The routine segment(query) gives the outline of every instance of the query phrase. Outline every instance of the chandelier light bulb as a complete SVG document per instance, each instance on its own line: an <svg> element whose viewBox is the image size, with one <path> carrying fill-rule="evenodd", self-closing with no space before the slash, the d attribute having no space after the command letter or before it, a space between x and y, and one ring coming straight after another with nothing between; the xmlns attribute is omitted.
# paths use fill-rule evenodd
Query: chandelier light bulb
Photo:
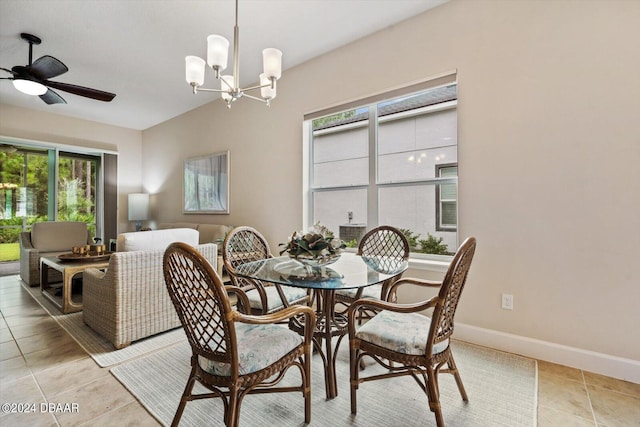
<svg viewBox="0 0 640 427"><path fill-rule="evenodd" d="M271 87L272 83L271 79L263 73L260 75L261 95L263 99L268 100L273 100L276 96L276 83L277 82L273 81L273 88Z"/></svg>
<svg viewBox="0 0 640 427"><path fill-rule="evenodd" d="M229 41L225 38L218 35L208 35L207 40L208 51L207 58L207 62L212 68L216 68L221 71L227 68L229 44Z"/></svg>
<svg viewBox="0 0 640 427"><path fill-rule="evenodd" d="M224 75L220 77L221 89L221 95L224 100L228 102L232 100L233 96L231 92L232 92L235 87L234 77L231 75Z"/></svg>
<svg viewBox="0 0 640 427"><path fill-rule="evenodd" d="M205 66L205 61L199 57L195 56L185 56L186 74L186 81L191 85L201 86L204 84Z"/></svg>
<svg viewBox="0 0 640 427"><path fill-rule="evenodd" d="M263 70L265 75L270 78L272 77L278 80L281 76L282 51L274 48L268 48L263 50Z"/></svg>

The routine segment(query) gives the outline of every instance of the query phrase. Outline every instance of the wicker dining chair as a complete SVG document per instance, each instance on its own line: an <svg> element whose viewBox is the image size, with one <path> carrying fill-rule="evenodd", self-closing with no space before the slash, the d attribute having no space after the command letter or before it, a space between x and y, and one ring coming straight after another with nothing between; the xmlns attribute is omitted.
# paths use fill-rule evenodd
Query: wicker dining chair
<svg viewBox="0 0 640 427"><path fill-rule="evenodd" d="M240 277L236 273L236 268L241 264L252 261L262 260L273 256L266 240L255 228L245 226L235 228L229 232L224 241L222 249L224 265L233 284L245 292L249 300L252 314L269 314L283 309L294 304L307 304L309 299L306 289L290 287L282 287L277 284L262 282L258 280Z"/></svg>
<svg viewBox="0 0 640 427"><path fill-rule="evenodd" d="M372 229L364 235L359 244L357 254L364 257L374 257L385 258L390 261L401 260L408 260L410 253L410 247L407 238L401 231L394 227L383 225ZM380 284L354 289L346 289L336 291L336 304L341 305L346 307L345 311L354 302L360 298L369 298L386 301L387 297L388 291L393 282L401 277L401 274ZM369 318L376 314L374 310L361 311L360 322L364 318ZM384 264L384 260L378 262L380 265Z"/></svg>
<svg viewBox="0 0 640 427"><path fill-rule="evenodd" d="M262 316L245 315L233 309L227 293L233 290L244 304L248 303L243 292L236 287L223 285L222 281L209 262L187 243L175 242L168 246L163 258L163 270L167 288L192 350L191 363L192 369L171 426L178 426L187 402L207 398L221 398L224 410L224 421L226 426L238 427L242 400L248 394L283 392L300 392L304 399L305 422L309 424L311 417L311 388L310 372L312 335L315 325L315 315L311 307L299 305L290 307L273 314ZM277 386L289 368L295 366L301 372L301 386ZM294 317L305 318L304 337L278 324ZM211 393L192 394L196 381L206 387Z"/></svg>
<svg viewBox="0 0 640 427"><path fill-rule="evenodd" d="M450 339L454 329L454 317L461 293L465 284L476 246L476 239L470 236L458 249L442 282L436 282L419 279L404 278L397 281L390 288L388 298L393 299L399 287L406 284L421 286L435 286L440 288L438 295L420 303L406 304L362 299L353 303L349 310L348 322L350 346L351 413L357 413L357 391L361 383L375 380L410 375L415 379L427 396L430 410L435 413L437 426L445 426L439 400L438 373L448 373L453 374L462 398L467 403L468 398L455 362L450 345ZM361 362L367 356L373 358L377 363L388 369L388 373L361 377ZM366 308L378 310L379 314L357 329L358 311ZM432 311L431 318L419 313L424 310Z"/></svg>

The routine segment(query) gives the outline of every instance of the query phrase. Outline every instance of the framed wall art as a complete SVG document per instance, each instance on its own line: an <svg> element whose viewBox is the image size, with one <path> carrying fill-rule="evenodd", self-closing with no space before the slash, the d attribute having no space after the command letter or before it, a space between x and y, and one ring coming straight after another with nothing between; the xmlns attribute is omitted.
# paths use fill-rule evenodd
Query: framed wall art
<svg viewBox="0 0 640 427"><path fill-rule="evenodd" d="M229 214L229 150L205 156L186 159L184 163L183 188L183 214Z"/></svg>

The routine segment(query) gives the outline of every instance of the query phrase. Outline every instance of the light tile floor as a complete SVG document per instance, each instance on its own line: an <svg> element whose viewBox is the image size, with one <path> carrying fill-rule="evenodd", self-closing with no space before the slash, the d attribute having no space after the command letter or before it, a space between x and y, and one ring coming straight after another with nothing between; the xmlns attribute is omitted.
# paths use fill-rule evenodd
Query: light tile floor
<svg viewBox="0 0 640 427"><path fill-rule="evenodd" d="M108 368L100 368L84 351L39 305L21 286L17 276L0 276L0 403L25 403L37 405L34 413L11 414L0 413L0 425L23 426L157 426L157 422L109 372ZM640 385L618 380L539 360L538 426L542 427L555 426L575 426L618 427L640 426ZM77 404L77 410L71 406L50 407L51 404Z"/></svg>

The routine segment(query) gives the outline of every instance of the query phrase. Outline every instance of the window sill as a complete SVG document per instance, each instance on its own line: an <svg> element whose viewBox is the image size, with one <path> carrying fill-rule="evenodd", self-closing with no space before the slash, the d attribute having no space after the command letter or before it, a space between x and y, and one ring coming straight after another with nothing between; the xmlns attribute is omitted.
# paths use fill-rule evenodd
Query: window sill
<svg viewBox="0 0 640 427"><path fill-rule="evenodd" d="M416 256L410 257L409 262L409 269L414 269L418 270L435 272L442 273L446 273L453 258L452 256L448 257L444 256L437 256L442 259L431 259L419 257L420 255ZM356 248L346 248L345 251L348 252L356 253Z"/></svg>
<svg viewBox="0 0 640 427"><path fill-rule="evenodd" d="M409 258L409 268L412 269L427 271L442 273L446 273L449 267L451 260L437 260L414 258Z"/></svg>

